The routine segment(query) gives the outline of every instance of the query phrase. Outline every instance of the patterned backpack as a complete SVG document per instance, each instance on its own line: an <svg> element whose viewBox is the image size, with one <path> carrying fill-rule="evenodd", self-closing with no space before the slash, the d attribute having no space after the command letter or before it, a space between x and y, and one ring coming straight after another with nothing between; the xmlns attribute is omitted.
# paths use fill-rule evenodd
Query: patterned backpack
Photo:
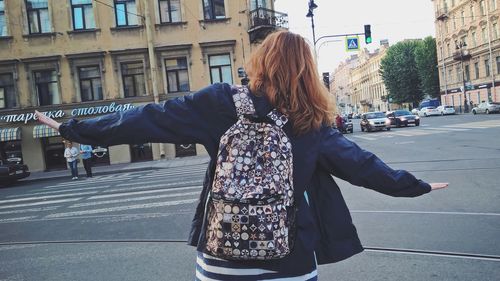
<svg viewBox="0 0 500 281"><path fill-rule="evenodd" d="M293 167L291 143L282 128L288 120L286 116L274 109L264 118L257 118L247 87L237 86L233 97L239 120L221 137L214 179L207 204L206 253L219 258L231 260L265 260L282 258L290 253L293 246L295 231L295 207L293 193Z"/></svg>

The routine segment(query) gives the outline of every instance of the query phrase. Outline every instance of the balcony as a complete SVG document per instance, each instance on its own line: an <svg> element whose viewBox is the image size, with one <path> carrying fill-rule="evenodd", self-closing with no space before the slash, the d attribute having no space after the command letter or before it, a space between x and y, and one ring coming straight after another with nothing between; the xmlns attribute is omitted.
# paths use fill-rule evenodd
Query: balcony
<svg viewBox="0 0 500 281"><path fill-rule="evenodd" d="M436 19L439 20L446 20L448 17L448 8L444 7L446 8L438 9L436 12Z"/></svg>
<svg viewBox="0 0 500 281"><path fill-rule="evenodd" d="M258 8L250 12L249 19L250 20L248 33L249 33L251 43L254 43L265 38L269 33L277 29L288 29L288 16L287 14L264 8Z"/></svg>

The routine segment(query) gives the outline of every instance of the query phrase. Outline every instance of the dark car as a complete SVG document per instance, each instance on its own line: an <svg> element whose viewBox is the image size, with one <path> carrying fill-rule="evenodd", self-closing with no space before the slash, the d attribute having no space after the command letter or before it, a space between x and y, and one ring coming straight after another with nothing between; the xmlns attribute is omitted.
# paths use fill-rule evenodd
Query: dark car
<svg viewBox="0 0 500 281"><path fill-rule="evenodd" d="M28 177L30 173L27 165L20 163L21 159L19 158L10 158L6 160L4 159L0 159L0 185L6 185L14 182L20 179Z"/></svg>
<svg viewBox="0 0 500 281"><path fill-rule="evenodd" d="M352 121L348 118L343 118L343 128L337 128L340 132L344 134L349 133L353 133L353 125ZM336 124L335 127L337 127Z"/></svg>
<svg viewBox="0 0 500 281"><path fill-rule="evenodd" d="M386 116L390 121L392 126L400 127L405 126L412 125L419 126L420 124L420 117L413 115L410 111L406 110L394 110L396 111L387 112Z"/></svg>
<svg viewBox="0 0 500 281"><path fill-rule="evenodd" d="M361 127L361 131L365 131L365 130L369 132L376 130L389 130L391 129L389 120L386 116L384 112L370 112L362 114L360 124Z"/></svg>

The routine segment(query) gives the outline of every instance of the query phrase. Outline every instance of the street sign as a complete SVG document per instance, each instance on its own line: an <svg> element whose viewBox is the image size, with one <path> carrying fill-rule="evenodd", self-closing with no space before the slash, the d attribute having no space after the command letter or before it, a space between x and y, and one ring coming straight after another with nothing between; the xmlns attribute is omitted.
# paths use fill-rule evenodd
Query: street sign
<svg viewBox="0 0 500 281"><path fill-rule="evenodd" d="M354 37L346 37L346 51L358 51L359 49L359 40L358 36Z"/></svg>

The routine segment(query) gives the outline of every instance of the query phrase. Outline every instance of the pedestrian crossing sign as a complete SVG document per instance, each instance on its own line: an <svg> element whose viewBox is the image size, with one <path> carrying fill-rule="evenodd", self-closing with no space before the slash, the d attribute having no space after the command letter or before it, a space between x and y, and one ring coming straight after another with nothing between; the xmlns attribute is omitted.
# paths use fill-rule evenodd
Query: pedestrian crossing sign
<svg viewBox="0 0 500 281"><path fill-rule="evenodd" d="M346 37L346 51L358 51L359 49L359 40L358 36L354 37Z"/></svg>

